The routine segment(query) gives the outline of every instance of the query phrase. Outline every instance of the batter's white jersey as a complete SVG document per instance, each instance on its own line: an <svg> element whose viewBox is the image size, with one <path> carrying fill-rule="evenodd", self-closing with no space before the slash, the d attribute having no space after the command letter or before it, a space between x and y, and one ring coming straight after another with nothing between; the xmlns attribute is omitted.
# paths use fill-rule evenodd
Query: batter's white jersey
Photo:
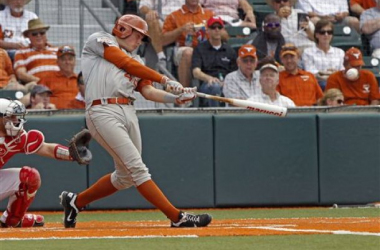
<svg viewBox="0 0 380 250"><path fill-rule="evenodd" d="M89 109L93 100L115 97L126 97L132 99L136 99L134 90L140 80L138 77L132 76L112 63L104 59L104 45L119 47L115 37L108 33L104 32L98 32L91 35L88 39L83 49L81 63L81 67L86 87L85 99L86 103L86 109ZM142 59L137 55L133 55L125 51L124 52L129 56L143 64Z"/></svg>

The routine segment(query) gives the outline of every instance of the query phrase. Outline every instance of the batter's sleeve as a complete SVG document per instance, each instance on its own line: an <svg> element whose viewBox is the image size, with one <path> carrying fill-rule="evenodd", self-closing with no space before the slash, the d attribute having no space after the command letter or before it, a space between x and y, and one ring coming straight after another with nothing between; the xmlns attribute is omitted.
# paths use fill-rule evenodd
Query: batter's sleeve
<svg viewBox="0 0 380 250"><path fill-rule="evenodd" d="M136 88L134 89L137 91L141 93L141 91L143 88L144 87L148 85L152 85L152 81L142 79L142 80L139 81Z"/></svg>

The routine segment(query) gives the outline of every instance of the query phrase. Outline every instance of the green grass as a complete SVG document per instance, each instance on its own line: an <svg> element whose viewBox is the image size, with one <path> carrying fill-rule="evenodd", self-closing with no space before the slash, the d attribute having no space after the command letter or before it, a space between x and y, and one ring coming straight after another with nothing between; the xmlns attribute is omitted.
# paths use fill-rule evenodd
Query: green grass
<svg viewBox="0 0 380 250"><path fill-rule="evenodd" d="M170 250L174 249L187 250L207 249L208 250L253 250L257 249L270 250L274 249L289 250L359 250L363 249L370 250L380 250L380 237L376 236L340 235L289 235L287 236L256 236L212 237L188 238L151 238L129 239L110 239L64 240L60 239L50 240L4 241L0 241L0 250L16 250L20 249L35 250L45 249L64 250L70 249L91 250L102 249L111 250L126 249L141 250L152 250L159 249ZM301 208L297 209L279 208L274 209L233 209L211 210L195 210L197 213L206 211L212 214L215 219L271 218L300 218L323 217L339 218L340 217L378 217L380 222L380 209L371 208L361 209L339 209L317 208ZM140 211L123 213L100 213L82 212L78 219L78 224L82 221L91 221L95 220L99 221L166 220L165 216L157 211L147 210L149 211ZM62 213L57 214L50 214L45 216L47 222L59 222L62 218Z"/></svg>

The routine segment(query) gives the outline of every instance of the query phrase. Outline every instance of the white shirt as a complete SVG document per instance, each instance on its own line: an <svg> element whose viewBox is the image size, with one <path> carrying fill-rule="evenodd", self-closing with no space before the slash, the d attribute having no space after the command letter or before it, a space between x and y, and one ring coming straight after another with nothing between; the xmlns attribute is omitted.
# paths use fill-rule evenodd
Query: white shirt
<svg viewBox="0 0 380 250"><path fill-rule="evenodd" d="M36 14L24 9L22 17L13 17L10 12L10 8L8 6L2 11L0 11L0 23L2 30L4 39L3 40L7 42L12 42L17 43L21 42L24 46L28 46L30 43L29 39L23 36L22 32L28 29L28 24L29 20L36 19L38 18Z"/></svg>
<svg viewBox="0 0 380 250"><path fill-rule="evenodd" d="M261 91L258 93L257 93L249 98L248 100L251 101L263 103L268 104L275 105L283 107L290 108L295 107L295 105L293 101L289 98L285 96L281 95L277 92L276 95L276 100L272 101L269 96L264 93Z"/></svg>
<svg viewBox="0 0 380 250"><path fill-rule="evenodd" d="M301 10L292 8L291 13L291 15L286 18L281 18L281 32L285 39L286 43L291 43L295 44L298 48L303 48L310 47L314 46L315 42L308 39L306 32L301 30L298 30L298 13L305 13ZM309 28L313 33L315 28L314 24L310 21L309 22Z"/></svg>
<svg viewBox="0 0 380 250"><path fill-rule="evenodd" d="M297 5L296 3L296 8L301 10L307 13L312 12L314 12L320 15L324 16L343 12L349 12L347 0L298 0Z"/></svg>
<svg viewBox="0 0 380 250"><path fill-rule="evenodd" d="M226 75L224 82L223 91L225 97L230 98L234 98L246 100L251 96L260 91L261 91L261 86L259 83L260 72L256 70L253 74L251 82L249 82L247 78L243 75L239 68L237 71L234 71Z"/></svg>
<svg viewBox="0 0 380 250"><path fill-rule="evenodd" d="M320 71L325 71L329 69L333 69L336 71L340 70L344 70L343 62L345 53L342 49L335 47L330 46L330 50L326 53L315 45L315 46L305 49L302 55L302 64L305 70L316 74Z"/></svg>
<svg viewBox="0 0 380 250"><path fill-rule="evenodd" d="M185 1L173 0L161 0L162 2L162 20L165 20L166 16L167 16L171 13L181 8L185 3ZM143 6L145 6L152 10L158 10L158 0L141 0L139 5L139 9Z"/></svg>

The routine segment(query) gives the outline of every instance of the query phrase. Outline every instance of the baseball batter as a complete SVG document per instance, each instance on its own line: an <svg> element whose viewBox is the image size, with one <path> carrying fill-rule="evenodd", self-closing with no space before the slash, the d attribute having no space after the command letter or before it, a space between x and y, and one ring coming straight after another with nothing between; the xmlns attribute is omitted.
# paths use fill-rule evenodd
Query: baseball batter
<svg viewBox="0 0 380 250"><path fill-rule="evenodd" d="M41 183L40 175L37 169L27 166L20 168L14 168L2 169L9 159L18 153L33 154L62 160L72 161L67 147L57 144L44 142L44 136L41 131L35 130L25 131L23 125L26 121L25 117L26 111L25 107L21 102L0 98L0 201L9 197L7 208L0 218L0 223L1 227L36 227L44 225L44 217L40 215L30 214L25 213L33 201Z"/></svg>
<svg viewBox="0 0 380 250"><path fill-rule="evenodd" d="M138 48L143 39L149 39L147 22L135 15L123 15L116 23L111 34L104 32L98 32L91 35L88 39L83 49L82 62L82 70L86 88L85 98L86 102L86 123L92 135L98 142L113 157L115 170L112 174L105 175L89 188L79 194L63 191L61 195L61 203L65 209L64 224L66 228L75 227L77 215L87 204L110 195L119 190L135 186L141 195L166 215L171 221L171 227L203 227L208 225L212 218L209 214L194 215L180 211L171 204L152 179L148 169L141 159L142 146L139 126L133 102L135 98L135 91L140 92L146 99L157 102L183 104L195 98L196 89L184 88L180 83L173 81L151 69L144 66L141 59L130 53ZM170 93L152 87L152 81L166 85Z"/></svg>

